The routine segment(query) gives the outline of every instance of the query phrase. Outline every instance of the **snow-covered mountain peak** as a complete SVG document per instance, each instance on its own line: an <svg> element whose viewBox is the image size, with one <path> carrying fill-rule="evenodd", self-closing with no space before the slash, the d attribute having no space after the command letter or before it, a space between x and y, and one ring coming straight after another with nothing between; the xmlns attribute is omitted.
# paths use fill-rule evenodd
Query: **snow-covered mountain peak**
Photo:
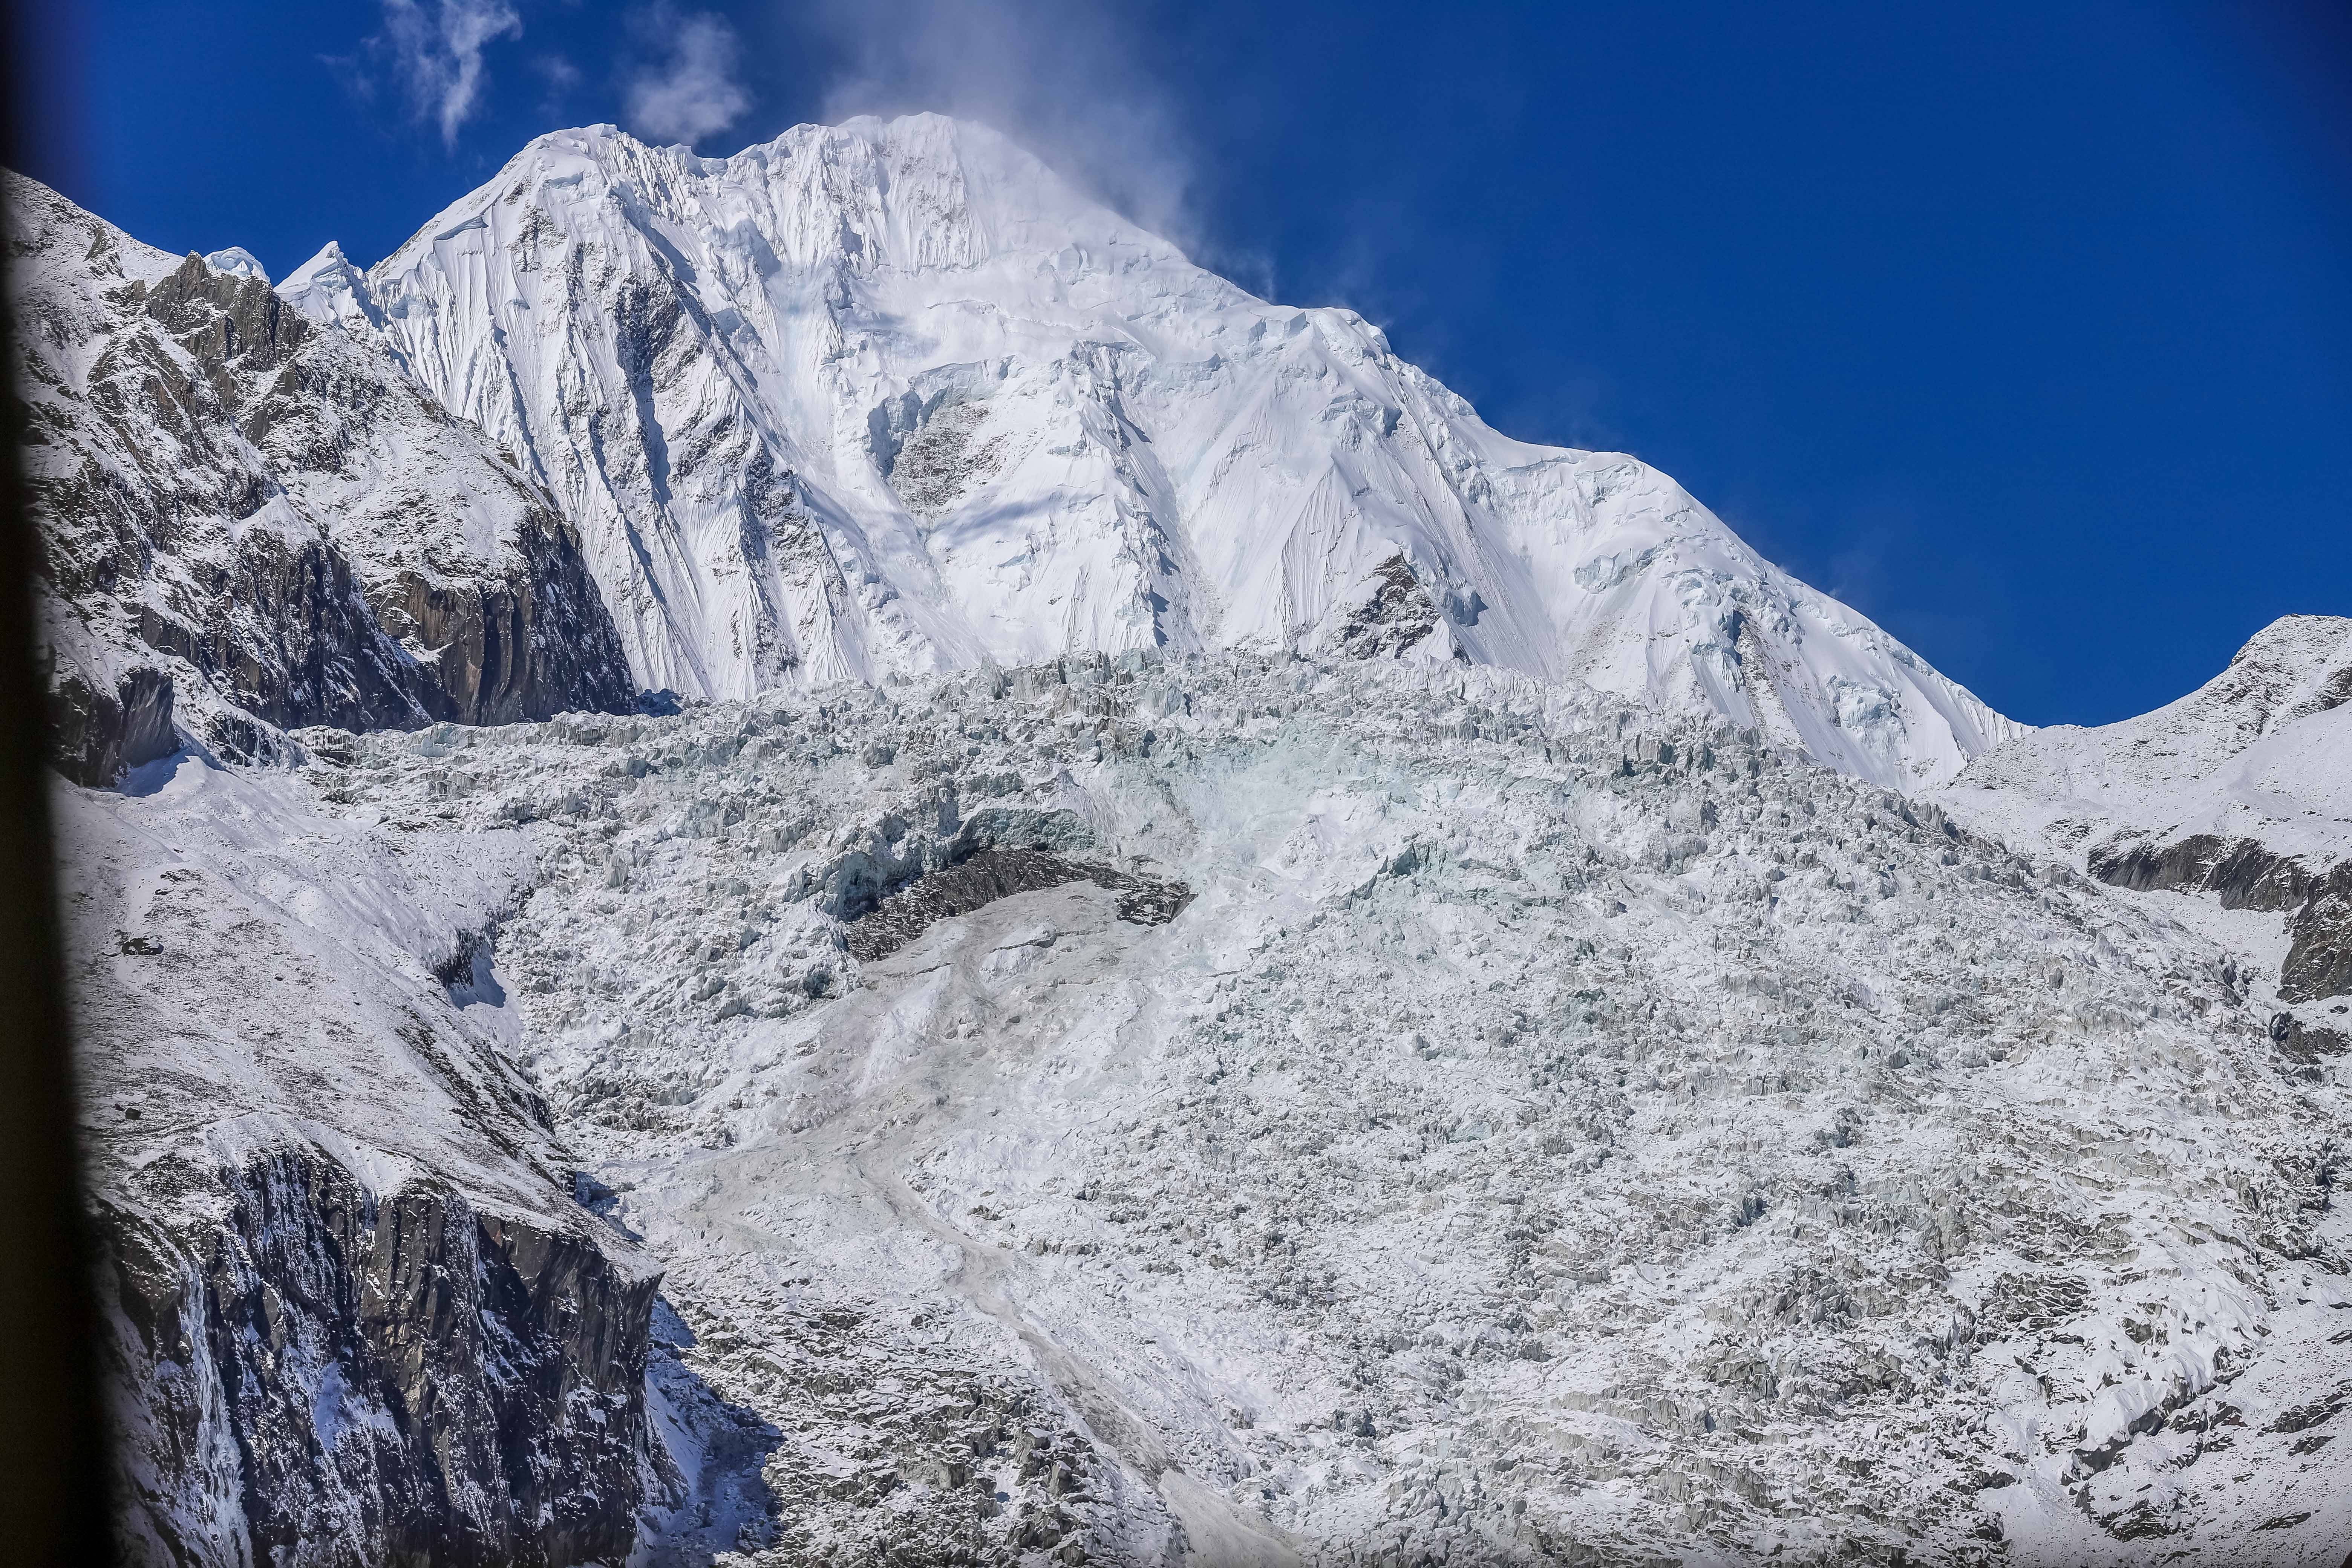
<svg viewBox="0 0 2352 1568"><path fill-rule="evenodd" d="M293 271L278 288L278 293L303 315L320 324L381 329L383 313L374 301L362 270L351 262L338 243L331 240L310 260Z"/></svg>
<svg viewBox="0 0 2352 1568"><path fill-rule="evenodd" d="M382 342L451 410L476 422L554 494L578 527L642 684L698 699L749 695L770 687L1037 660L1076 650L1316 647L1490 665L1756 727L1831 766L1899 788L1940 784L2012 727L1857 613L1779 573L1670 479L1629 457L1546 447L1503 437L1355 312L1261 301L1091 199L998 132L934 114L796 128L724 160L648 145L608 125L546 134L362 277L326 252L281 290L308 316Z"/></svg>
<svg viewBox="0 0 2352 1568"><path fill-rule="evenodd" d="M232 246L204 256L205 264L214 271L229 276L249 278L266 284L269 281L266 269L257 257L241 246Z"/></svg>
<svg viewBox="0 0 2352 1568"><path fill-rule="evenodd" d="M2352 699L2352 618L2300 614L2278 618L2255 635L2234 657L2221 676L2163 711L2230 710L2255 726L2255 734L2265 734L2306 715L2328 710Z"/></svg>
<svg viewBox="0 0 2352 1568"><path fill-rule="evenodd" d="M2209 779L2260 742L2296 728L2352 700L2352 618L2292 615L2274 621L2250 638L2221 673L2188 695L2142 716L2099 727L2057 726L1990 754L1958 783L1963 786L2000 790L2029 787L2038 798L2090 797L2161 792Z"/></svg>
<svg viewBox="0 0 2352 1568"><path fill-rule="evenodd" d="M984 1562L2012 1561L2335 1563L2352 1503L2330 1431L2347 1401L2341 1152L2352 935L2352 622L2283 621L2191 699L2123 726L2022 733L1854 611L1779 572L1675 483L1633 458L1512 441L1351 313L1257 300L1083 196L993 132L921 117L801 129L724 160L593 128L544 137L373 270L329 245L276 289L236 258L155 252L28 182L9 183L11 279L58 763L92 789L58 788L124 1538L142 1562ZM646 703L639 684L737 701Z"/></svg>
<svg viewBox="0 0 2352 1568"><path fill-rule="evenodd" d="M834 263L857 270L951 270L1009 257L1057 258L1076 242L1188 267L1177 248L1090 200L1010 140L982 125L919 113L891 120L860 117L835 126L801 125L726 158L700 158L685 146L655 147L608 123L554 132L535 138L482 188L450 205L381 268L393 273L493 213L546 192L569 206L604 207L612 222L653 229L692 252L724 253L754 237L783 263L813 266Z"/></svg>

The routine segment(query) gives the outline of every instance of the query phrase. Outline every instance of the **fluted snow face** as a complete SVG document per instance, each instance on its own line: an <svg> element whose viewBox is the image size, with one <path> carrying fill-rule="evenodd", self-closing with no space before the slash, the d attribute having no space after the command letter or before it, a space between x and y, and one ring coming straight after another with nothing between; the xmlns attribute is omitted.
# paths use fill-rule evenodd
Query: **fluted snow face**
<svg viewBox="0 0 2352 1568"><path fill-rule="evenodd" d="M1172 246L1090 203L995 132L933 116L799 128L724 161L646 146L605 126L545 136L356 282L335 253L297 275L285 292L315 319L382 333L419 378L543 477L580 528L643 683L698 697L741 696L772 686L1035 659L1075 649L1354 647L1498 666L1750 723L1842 770L1901 788L1939 784L2013 727L1858 614L1770 567L1670 479L1629 457L1537 447L1502 437L1350 310L1273 306L1193 266Z"/></svg>

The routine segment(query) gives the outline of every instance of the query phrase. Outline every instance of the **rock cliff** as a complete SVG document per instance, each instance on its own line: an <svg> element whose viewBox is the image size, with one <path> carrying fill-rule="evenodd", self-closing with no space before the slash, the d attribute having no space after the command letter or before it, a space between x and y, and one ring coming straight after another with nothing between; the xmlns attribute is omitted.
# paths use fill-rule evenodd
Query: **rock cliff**
<svg viewBox="0 0 2352 1568"><path fill-rule="evenodd" d="M318 722L352 729L509 721L572 710L626 708L634 694L625 655L572 528L543 493L376 349L315 326L250 271L152 251L33 182L8 175L5 190L30 496L39 530L42 604L60 767L78 782L100 784L175 746L174 723L222 755L250 758L272 752L284 727Z"/></svg>
<svg viewBox="0 0 2352 1568"><path fill-rule="evenodd" d="M574 1202L572 1173L541 1100L499 1050L513 1026L481 937L529 876L530 855L510 835L458 840L412 821L365 829L314 816L278 775L239 776L191 753L141 772L132 793L58 788L90 1174L101 1250L102 1363L116 1432L122 1546L131 1563L211 1568L619 1563L634 1546L639 1507L667 1496L675 1468L649 1431L646 1387L657 1271L623 1236Z"/></svg>

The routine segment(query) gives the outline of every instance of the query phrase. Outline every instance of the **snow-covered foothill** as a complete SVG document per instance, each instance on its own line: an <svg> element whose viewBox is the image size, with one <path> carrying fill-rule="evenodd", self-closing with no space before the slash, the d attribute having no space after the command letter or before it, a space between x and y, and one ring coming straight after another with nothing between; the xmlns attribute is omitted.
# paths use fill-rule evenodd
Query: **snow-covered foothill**
<svg viewBox="0 0 2352 1568"><path fill-rule="evenodd" d="M2266 938L2241 944L2248 962L2280 978L2287 1007L2277 1026L2317 1054L2352 1050L2345 998L2352 995L2352 618L2296 615L2281 618L2250 639L2224 671L2189 695L2140 717L2094 729L2061 725L2011 741L1979 760L1936 797L1969 822L2124 888L2207 896L2227 911L2262 911L2279 918L2242 925L2243 931L2282 933L2278 953L2259 952Z"/></svg>
<svg viewBox="0 0 2352 1568"><path fill-rule="evenodd" d="M2007 807L2002 826L2090 848L2117 831L2160 836L2198 833L2261 837L2284 853L2340 858L2352 848L2352 752L2345 752L2344 704L2352 699L2352 618L2297 615L2275 621L2250 640L2221 674L2185 697L2140 717L2100 727L2054 726L2009 741L1954 782L1952 801L1979 801L1987 814Z"/></svg>
<svg viewBox="0 0 2352 1568"><path fill-rule="evenodd" d="M649 1444L645 1380L658 1266L576 1205L569 1159L537 1092L499 1048L520 1029L489 957L490 931L532 882L531 848L515 830L455 833L433 818L328 816L284 773L233 770L185 751L133 771L121 792L57 786L62 892L81 1075L82 1135L101 1260L100 1359L114 1428L123 1560L187 1568L434 1561L613 1561L634 1544L637 1507L676 1483Z"/></svg>

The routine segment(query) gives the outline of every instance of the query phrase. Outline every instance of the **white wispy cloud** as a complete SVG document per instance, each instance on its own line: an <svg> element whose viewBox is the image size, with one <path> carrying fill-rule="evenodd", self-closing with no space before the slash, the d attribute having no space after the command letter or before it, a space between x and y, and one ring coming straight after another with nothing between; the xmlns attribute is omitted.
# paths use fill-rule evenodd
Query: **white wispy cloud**
<svg viewBox="0 0 2352 1568"><path fill-rule="evenodd" d="M723 17L709 12L676 18L665 5L651 13L648 31L669 40L666 58L638 74L629 84L625 110L630 128L652 141L690 143L732 126L751 107L751 97L738 78L740 51L736 32Z"/></svg>
<svg viewBox="0 0 2352 1568"><path fill-rule="evenodd" d="M1194 169L1182 115L1160 79L1129 8L1085 0L801 0L803 22L828 38L841 59L824 97L824 118L931 110L978 121L1003 132L1131 218L1190 247L1200 242L1192 202Z"/></svg>
<svg viewBox="0 0 2352 1568"><path fill-rule="evenodd" d="M475 113L486 83L483 52L494 40L521 35L521 18L509 0L441 0L429 9L421 0L383 0L384 30L370 42L371 52L389 58L418 115L436 123L446 146L454 146L458 130Z"/></svg>

